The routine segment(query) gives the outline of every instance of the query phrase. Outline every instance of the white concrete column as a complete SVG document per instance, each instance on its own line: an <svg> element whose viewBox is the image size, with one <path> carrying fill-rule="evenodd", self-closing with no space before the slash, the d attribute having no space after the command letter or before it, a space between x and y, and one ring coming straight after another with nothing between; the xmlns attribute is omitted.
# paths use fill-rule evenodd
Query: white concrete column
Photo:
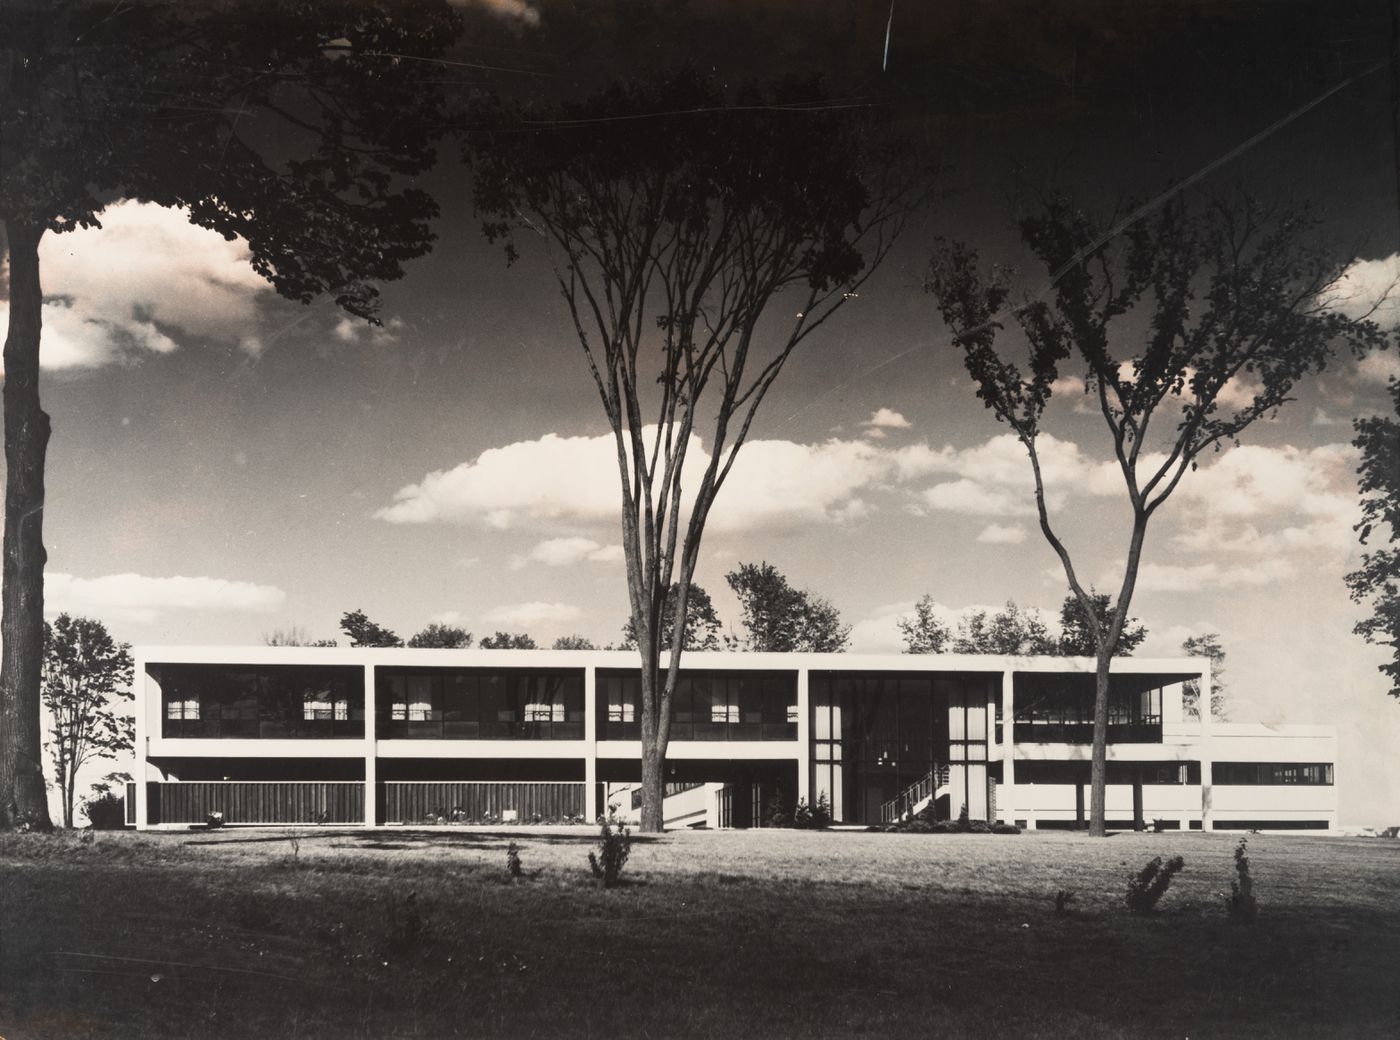
<svg viewBox="0 0 1400 1040"><path fill-rule="evenodd" d="M1211 711L1212 683L1211 664L1208 658L1202 662L1202 672L1199 684L1198 713L1200 721L1200 768L1202 829L1208 831L1213 829L1212 732L1212 715Z"/></svg>
<svg viewBox="0 0 1400 1040"><path fill-rule="evenodd" d="M597 794L597 729L599 720L597 706L596 665L587 665L584 672L585 756L584 760L585 790L583 813L586 820L592 820L602 811Z"/></svg>
<svg viewBox="0 0 1400 1040"><path fill-rule="evenodd" d="M364 751L364 824L368 827L376 827L377 751L377 697L375 667L367 663L364 667L364 714L365 718Z"/></svg>
<svg viewBox="0 0 1400 1040"><path fill-rule="evenodd" d="M1001 699L1003 719L1000 737L1003 757L1003 769L1002 790L1004 801L999 797L998 803L999 809L1004 803L1005 809L1004 814L1007 822L1013 822L1016 817L1022 815L1021 797L1016 782L1015 772L1013 719L1014 713L1014 671L1006 668L1002 674Z"/></svg>
<svg viewBox="0 0 1400 1040"><path fill-rule="evenodd" d="M813 793L811 789L812 756L811 719L809 685L809 671L806 667L797 669L797 742L798 746L797 767L798 773L797 796L799 800L806 800L809 805L813 804ZM835 812L834 803L831 811Z"/></svg>
<svg viewBox="0 0 1400 1040"><path fill-rule="evenodd" d="M161 715L158 711L152 716L150 708L150 688L155 687L157 691L155 702L159 706L158 683L148 674L145 660L139 656L134 663L135 762L133 772L135 783L135 820L138 831L149 827L148 814L147 781L149 766L150 731L152 724L159 727Z"/></svg>

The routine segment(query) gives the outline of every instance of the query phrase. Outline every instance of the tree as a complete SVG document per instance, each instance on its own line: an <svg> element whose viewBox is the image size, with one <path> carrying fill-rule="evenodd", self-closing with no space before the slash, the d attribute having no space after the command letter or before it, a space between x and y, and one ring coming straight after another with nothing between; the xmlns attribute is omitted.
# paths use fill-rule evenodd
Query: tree
<svg viewBox="0 0 1400 1040"><path fill-rule="evenodd" d="M343 614L340 623L340 627L350 641L350 647L402 647L404 641L393 632L373 622L360 609Z"/></svg>
<svg viewBox="0 0 1400 1040"><path fill-rule="evenodd" d="M401 276L404 262L429 250L436 206L422 190L395 182L429 168L444 101L437 70L402 55L430 58L444 51L461 26L445 0L312 0L296 4L257 0L236 4L133 4L104 0L8 0L0 9L0 209L9 262L9 323L3 358L6 473L0 675L0 830L22 817L48 824L38 733L42 652L44 471L50 424L39 398L42 293L39 248L43 235L98 225L104 206L130 197L185 210L193 223L248 242L253 267L287 298L305 301L326 292L351 314L373 320L377 301L372 283Z"/></svg>
<svg viewBox="0 0 1400 1040"><path fill-rule="evenodd" d="M1217 633L1212 632L1197 636L1189 636L1181 645L1182 652L1188 656L1209 658L1211 665L1211 686L1210 709L1212 718L1223 721L1228 717L1225 702L1226 689L1224 680L1225 662L1226 655ZM1196 680L1191 680L1183 685L1183 708L1186 716L1200 718L1200 683Z"/></svg>
<svg viewBox="0 0 1400 1040"><path fill-rule="evenodd" d="M264 644L268 646L306 647L333 647L337 645L337 641L332 639L312 639L303 628L294 625L286 629L276 629L269 633L265 633L263 638Z"/></svg>
<svg viewBox="0 0 1400 1040"><path fill-rule="evenodd" d="M937 654L945 652L952 637L951 629L934 613L934 603L930 595L926 594L917 602L913 616L899 617L897 623L906 644L905 652L912 654Z"/></svg>
<svg viewBox="0 0 1400 1040"><path fill-rule="evenodd" d="M84 765L97 758L113 759L134 747L134 717L127 711L117 712L122 701L132 700L133 665L129 645L115 642L101 621L80 617L75 618L65 613L44 629L43 704L51 719L50 754L63 805L63 826L73 827L77 775Z"/></svg>
<svg viewBox="0 0 1400 1040"><path fill-rule="evenodd" d="M552 645L552 649L561 650L593 650L597 649L596 645L586 636L574 634L558 637Z"/></svg>
<svg viewBox="0 0 1400 1040"><path fill-rule="evenodd" d="M1388 416L1373 416L1353 421L1357 435L1352 444L1363 453L1359 469L1362 519L1356 526L1362 546L1375 534L1389 532L1383 547L1362 553L1362 566L1345 577L1352 599L1358 603L1370 602L1372 614L1356 624L1353 631L1368 642L1393 648L1391 660L1378 668L1391 682L1390 695L1400 698L1400 546L1396 546L1400 536L1400 422ZM1400 379L1391 379L1388 389L1397 414L1400 418Z"/></svg>
<svg viewBox="0 0 1400 1040"><path fill-rule="evenodd" d="M954 653L1022 656L1056 654L1059 647L1051 637L1047 626L1035 615L1023 610L1009 599L1004 609L989 616L987 611L979 609L966 613L960 618L952 649Z"/></svg>
<svg viewBox="0 0 1400 1040"><path fill-rule="evenodd" d="M1097 649L1080 601L1076 595L1069 593L1062 603L1060 618L1061 633L1057 652L1066 656L1096 656ZM1130 618L1124 623L1114 655L1128 657L1146 639L1148 632L1136 618ZM1107 629L1111 620L1110 597L1104 593L1099 593L1091 587L1089 593L1094 619L1101 629Z"/></svg>
<svg viewBox="0 0 1400 1040"><path fill-rule="evenodd" d="M731 100L714 81L690 70L611 88L596 96L471 139L475 200L489 238L505 238L508 258L517 255L513 232L524 230L543 240L614 439L629 603L640 662L642 829L661 831L664 764L684 638L664 628L667 598L678 589L672 625L683 624L706 521L766 395L796 348L851 298L886 253L909 208L893 182L896 166L871 154L849 111L825 104L812 84L785 83L767 91L745 90ZM701 441L702 412L714 418Z"/></svg>
<svg viewBox="0 0 1400 1040"><path fill-rule="evenodd" d="M461 627L433 622L408 640L407 646L411 648L439 648L454 649L471 647L472 634Z"/></svg>
<svg viewBox="0 0 1400 1040"><path fill-rule="evenodd" d="M708 592L702 586L692 583L686 601L682 649L694 651L711 651L721 649L720 631L721 623ZM670 649L670 641L675 631L676 605L680 597L680 586L675 583L668 592L658 630L664 641L663 649ZM623 639L620 649L638 649L635 616L628 618L622 627Z"/></svg>
<svg viewBox="0 0 1400 1040"><path fill-rule="evenodd" d="M538 649L537 644L528 634L520 633L509 633L497 630L493 635L484 637L480 640L479 647L483 649Z"/></svg>
<svg viewBox="0 0 1400 1040"><path fill-rule="evenodd" d="M774 652L838 652L848 646L850 627L842 625L839 612L829 601L806 590L793 589L783 574L765 561L758 565L741 563L737 569L726 574L726 580L740 600L743 626L747 634L744 644L746 650Z"/></svg>
<svg viewBox="0 0 1400 1040"><path fill-rule="evenodd" d="M1384 344L1376 324L1331 310L1327 296L1347 264L1316 241L1318 221L1307 208L1264 204L1243 195L1194 203L1179 194L1137 209L1122 221L1096 219L1064 197L1056 197L1019 223L1022 240L1051 277L1045 294L1013 305L1005 268L982 273L975 252L963 244L940 243L926 281L985 406L1010 427L1027 452L1035 484L1035 501L1041 532L1057 555L1094 641L1096 664L1090 832L1103 836L1109 671L1128 619L1149 522L1202 453L1235 442L1251 423L1284 405L1297 381L1322 369L1343 345L1357 354ZM1122 580L1106 624L1101 621L1050 515L1037 440L1056 380L1071 368L1106 425L1132 514Z"/></svg>

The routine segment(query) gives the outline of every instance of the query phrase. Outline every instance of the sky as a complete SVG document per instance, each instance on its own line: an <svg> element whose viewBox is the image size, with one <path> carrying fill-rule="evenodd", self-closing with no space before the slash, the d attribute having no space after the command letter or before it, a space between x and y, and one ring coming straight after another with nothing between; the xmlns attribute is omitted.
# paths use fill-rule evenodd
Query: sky
<svg viewBox="0 0 1400 1040"><path fill-rule="evenodd" d="M1056 613L1067 583L1035 523L1026 455L981 405L921 278L937 235L963 239L1035 280L1013 230L1016 199L1054 186L1096 206L1153 194L1204 169L1203 189L1253 188L1314 201L1329 237L1356 255L1340 307L1366 307L1395 281L1400 230L1389 73L1381 67L1389 25L1383 4L1081 5L939 4L842 3L560 4L486 0L461 5L470 26L448 72L464 89L556 98L586 93L618 74L694 61L728 83L788 70L821 70L834 97L859 99L928 151L939 167L934 200L855 299L799 349L769 397L709 520L697 576L729 627L740 619L723 575L739 563L766 560L840 609L857 652L901 649L896 620L928 593L950 617L1014 601ZM180 212L128 201L108 207L101 228L45 238L44 404L53 417L45 526L47 611L93 615L131 644L249 644L294 626L313 638L336 638L339 616L357 608L406 638L432 621L531 633L543 646L564 633L616 641L627 611L616 480L606 422L545 259L528 248L514 267L481 237L465 173L450 146L425 184L441 202L437 247L384 292L381 328L347 317L326 300L303 306L280 300L246 262L246 246L191 226ZM1191 473L1152 524L1132 612L1150 631L1140 655L1171 656L1189 634L1220 633L1232 720L1338 725L1341 819L1352 825L1400 823L1400 708L1376 668L1385 655L1350 633L1360 616L1341 579L1359 563L1353 418L1385 409L1385 379L1400 373L1395 351L1338 363L1298 389L1297 400ZM1100 420L1068 382L1051 407L1043 443L1051 508L1081 571L1102 590L1117 589L1126 541L1125 501Z"/></svg>

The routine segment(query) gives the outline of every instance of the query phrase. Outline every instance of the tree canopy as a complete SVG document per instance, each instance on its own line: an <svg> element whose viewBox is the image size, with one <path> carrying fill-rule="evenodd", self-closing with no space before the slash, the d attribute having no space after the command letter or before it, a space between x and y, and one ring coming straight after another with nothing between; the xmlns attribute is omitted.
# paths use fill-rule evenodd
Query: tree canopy
<svg viewBox="0 0 1400 1040"><path fill-rule="evenodd" d="M43 235L99 225L103 208L120 199L137 199L182 210L194 224L247 242L253 269L285 297L304 302L326 293L351 314L374 320L377 283L402 276L404 262L429 250L436 205L412 180L431 166L445 108L441 81L422 60L441 54L459 31L460 21L446 0L250 0L238 3L127 3L120 0L7 0L0 8L0 216L9 256L9 324L2 358L6 487L0 629L0 829L23 819L48 826L39 744L40 676L43 656L44 476L50 424L39 397L42 306L39 247Z"/></svg>
<svg viewBox="0 0 1400 1040"><path fill-rule="evenodd" d="M532 637L525 633L511 633L498 630L490 636L486 636L481 639L479 645L480 649L537 649L538 645Z"/></svg>
<svg viewBox="0 0 1400 1040"><path fill-rule="evenodd" d="M1210 707L1211 717L1224 722L1228 717L1226 702L1227 689L1224 677L1226 653L1221 644L1219 633L1209 632L1188 637L1181 645L1182 652L1188 656L1209 658L1211 665L1211 688ZM1194 679L1184 684L1183 693L1183 709L1188 716L1200 718L1200 683Z"/></svg>
<svg viewBox="0 0 1400 1040"><path fill-rule="evenodd" d="M406 642L409 648L440 648L453 649L470 647L473 638L471 633L460 627L442 623L432 622Z"/></svg>
<svg viewBox="0 0 1400 1040"><path fill-rule="evenodd" d="M552 645L552 649L561 650L593 650L598 649L591 639L585 636L576 634L557 637Z"/></svg>
<svg viewBox="0 0 1400 1040"><path fill-rule="evenodd" d="M73 827L77 774L87 763L98 758L114 759L134 747L134 718L123 702L132 700L133 663L129 645L114 641L101 621L63 614L44 626L43 704L50 717L50 756L62 802L64 827Z"/></svg>
<svg viewBox="0 0 1400 1040"><path fill-rule="evenodd" d="M968 612L960 618L951 648L953 653L970 654L1024 655L1053 654L1058 653L1058 644L1052 637L1046 624L1035 614L1021 608L1014 601L1008 600L1004 609L989 615L986 610L979 609Z"/></svg>
<svg viewBox="0 0 1400 1040"><path fill-rule="evenodd" d="M402 647L404 641L392 631L385 628L372 621L360 609L343 614L340 623L340 627L350 641L350 647Z"/></svg>
<svg viewBox="0 0 1400 1040"><path fill-rule="evenodd" d="M837 652L849 645L850 626L842 625L839 611L827 600L809 591L794 589L782 573L766 561L759 564L743 563L726 575L726 580L739 599L741 606L741 619L745 632L742 648L753 651L784 652L798 651Z"/></svg>
<svg viewBox="0 0 1400 1040"><path fill-rule="evenodd" d="M1333 254L1319 238L1319 221L1308 207L1266 203L1242 193L1209 199L1171 192L1125 213L1097 216L1065 196L1052 196L1018 223L1023 243L1049 277L1046 287L1037 295L1019 295L1005 266L983 271L975 250L961 243L939 242L926 281L983 404L1009 426L1028 454L1040 529L1059 559L1094 646L1097 665L1091 781L1090 831L1103 835L1109 669L1128 619L1149 522L1205 451L1234 443L1252 423L1288 402L1298 381L1323 369L1342 350L1356 354L1385 345L1385 337L1374 323L1336 310L1329 295L1352 257ZM1063 524L1051 516L1038 441L1049 402L1067 376L1078 382L1104 423L1132 515L1121 584L1106 618L1101 619L1061 536Z"/></svg>
<svg viewBox="0 0 1400 1040"><path fill-rule="evenodd" d="M952 640L952 632L948 625L936 615L932 595L924 594L916 605L913 615L901 617L896 621L906 645L904 652L914 654L935 654L944 653Z"/></svg>
<svg viewBox="0 0 1400 1040"><path fill-rule="evenodd" d="M1362 566L1345 576L1353 601L1369 605L1372 615L1359 621L1353 630L1368 642L1391 647L1391 660L1379 666L1391 684L1389 694L1400 699L1400 420L1400 379L1391 379L1388 388L1396 416L1372 416L1354 420L1356 437L1352 443L1363 453L1359 469L1362 516L1356 527L1361 545L1373 544L1373 536L1381 545L1362 553Z"/></svg>
<svg viewBox="0 0 1400 1040"><path fill-rule="evenodd" d="M721 623L709 594L702 586L692 583L686 601L682 649L696 651L721 649ZM675 630L675 614L680 592L678 584L673 584L668 594L663 608L660 631L665 635L664 649L670 649L670 636ZM635 618L629 617L622 627L622 649L637 649Z"/></svg>
<svg viewBox="0 0 1400 1040"><path fill-rule="evenodd" d="M1067 656L1096 656L1097 650L1090 624L1086 622L1083 605L1077 596L1072 592L1064 598L1060 613L1060 633L1057 652ZM1115 656L1129 656L1146 639L1148 632L1143 624L1135 618L1130 618L1124 623L1114 652ZM1098 592L1091 587L1089 593L1095 621L1102 631L1110 627L1112 608L1108 594Z"/></svg>

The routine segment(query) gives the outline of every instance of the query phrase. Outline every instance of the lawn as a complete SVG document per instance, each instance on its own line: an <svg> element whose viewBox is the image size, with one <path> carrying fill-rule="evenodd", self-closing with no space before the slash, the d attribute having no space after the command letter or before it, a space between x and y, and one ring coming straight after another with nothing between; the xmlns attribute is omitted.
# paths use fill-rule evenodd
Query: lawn
<svg viewBox="0 0 1400 1040"><path fill-rule="evenodd" d="M89 844L72 835L0 837L0 1037L10 1040L52 1038L581 1036L832 1037L1400 1037L1400 842L1254 834L1249 846L1261 911L1254 925L1232 923L1221 905L1233 873L1234 836L1201 833L1125 834L1098 841L1074 834L910 835L754 831L674 834L635 842L621 888L596 887L585 861L595 835L582 828L542 831L272 830L99 835ZM1122 905L1127 875L1155 855L1179 855L1187 865L1152 917L1135 917ZM525 878L506 875L506 847L519 844ZM1073 890L1068 914L1055 913L1055 892Z"/></svg>

